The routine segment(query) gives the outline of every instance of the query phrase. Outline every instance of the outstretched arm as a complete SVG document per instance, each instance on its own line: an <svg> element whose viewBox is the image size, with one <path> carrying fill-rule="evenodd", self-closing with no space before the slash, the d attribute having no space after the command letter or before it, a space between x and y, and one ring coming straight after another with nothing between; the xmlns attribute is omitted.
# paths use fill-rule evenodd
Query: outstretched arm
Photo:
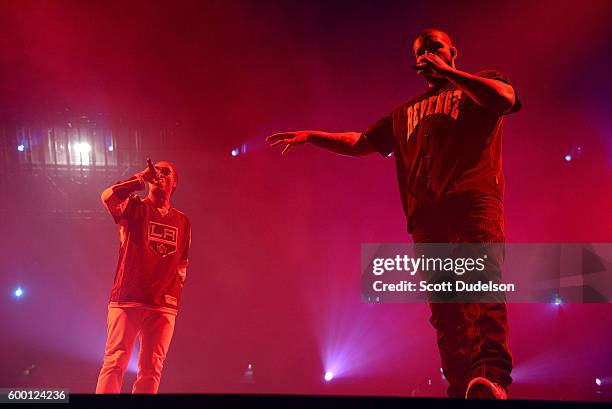
<svg viewBox="0 0 612 409"><path fill-rule="evenodd" d="M267 137L266 140L272 147L283 144L287 144L281 154L287 153L293 146L309 143L338 154L350 156L363 156L372 153L376 151L372 145L365 139L362 133L354 132L343 132L333 133L321 131L309 130L298 131L278 133Z"/></svg>

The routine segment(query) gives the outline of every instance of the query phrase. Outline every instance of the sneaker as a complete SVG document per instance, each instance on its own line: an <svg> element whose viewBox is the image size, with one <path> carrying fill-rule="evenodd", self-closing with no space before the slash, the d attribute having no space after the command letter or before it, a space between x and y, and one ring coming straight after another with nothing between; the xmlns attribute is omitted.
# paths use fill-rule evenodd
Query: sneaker
<svg viewBox="0 0 612 409"><path fill-rule="evenodd" d="M477 377L472 379L468 385L466 395L466 399L480 399L503 400L507 400L507 393L502 386L483 377Z"/></svg>

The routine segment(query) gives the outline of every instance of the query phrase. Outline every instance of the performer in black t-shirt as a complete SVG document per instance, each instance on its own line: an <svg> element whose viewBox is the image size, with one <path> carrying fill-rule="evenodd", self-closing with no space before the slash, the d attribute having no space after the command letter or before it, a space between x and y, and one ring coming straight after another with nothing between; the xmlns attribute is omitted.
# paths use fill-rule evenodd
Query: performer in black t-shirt
<svg viewBox="0 0 612 409"><path fill-rule="evenodd" d="M185 280L191 236L191 228L188 218L181 212L170 206L170 198L177 186L178 176L173 165L164 161L153 164L149 160L149 166L129 179L111 186L102 192L101 199L119 227L120 246L118 263L108 309L108 332L103 365L98 378L96 393L119 393L136 337L140 335L140 349L137 378L132 389L132 393L157 393L164 361L172 338L182 289ZM144 199L132 193L145 188L147 182L149 186L149 193Z"/></svg>
<svg viewBox="0 0 612 409"><path fill-rule="evenodd" d="M334 133L310 130L278 133L266 138L272 146L285 144L283 155L294 146L309 143L342 155L361 156L378 151L384 156L394 155L399 188L408 228L415 243L504 243L503 199L504 185L501 157L501 144L503 116L518 111L521 103L510 81L500 72L492 70L472 74L456 69L457 50L446 32L436 29L420 31L413 43L417 74L424 76L428 86L425 92L398 107L363 132L346 132ZM448 396L456 397L505 399L511 379L512 360L507 341L507 312L505 303L431 303L431 322L436 330L443 370L449 384ZM503 254L490 261L500 272Z"/></svg>

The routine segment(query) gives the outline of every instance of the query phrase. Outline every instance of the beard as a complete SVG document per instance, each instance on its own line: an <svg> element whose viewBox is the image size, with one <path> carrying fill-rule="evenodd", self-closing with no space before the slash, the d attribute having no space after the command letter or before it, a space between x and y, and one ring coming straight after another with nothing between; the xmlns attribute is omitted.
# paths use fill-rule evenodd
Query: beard
<svg viewBox="0 0 612 409"><path fill-rule="evenodd" d="M448 83L447 79L442 77L438 77L431 74L423 74L427 82L428 83L432 85L437 87L442 86Z"/></svg>
<svg viewBox="0 0 612 409"><path fill-rule="evenodd" d="M172 189L167 185L163 183L159 183L161 184L151 184L150 187L150 193L157 197L170 197Z"/></svg>

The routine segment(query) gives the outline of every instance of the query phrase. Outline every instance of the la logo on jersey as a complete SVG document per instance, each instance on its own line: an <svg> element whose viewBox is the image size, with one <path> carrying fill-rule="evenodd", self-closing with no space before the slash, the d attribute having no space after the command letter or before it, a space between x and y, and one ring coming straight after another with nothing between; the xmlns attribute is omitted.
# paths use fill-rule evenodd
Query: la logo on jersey
<svg viewBox="0 0 612 409"><path fill-rule="evenodd" d="M175 253L177 249L178 228L176 227L150 221L149 220L148 239L148 247L161 257L165 257Z"/></svg>

